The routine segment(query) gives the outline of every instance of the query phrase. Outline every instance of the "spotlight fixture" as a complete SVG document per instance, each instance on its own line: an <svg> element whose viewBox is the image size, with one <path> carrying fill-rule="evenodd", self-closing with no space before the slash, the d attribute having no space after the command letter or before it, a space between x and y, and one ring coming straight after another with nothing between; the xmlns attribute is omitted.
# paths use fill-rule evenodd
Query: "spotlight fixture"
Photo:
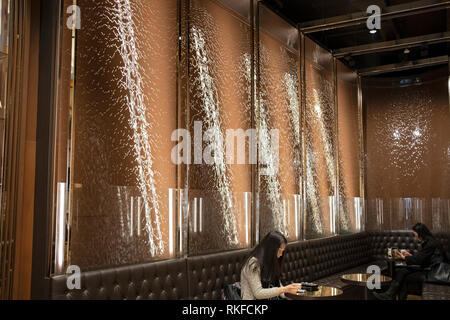
<svg viewBox="0 0 450 320"><path fill-rule="evenodd" d="M404 51L404 54L409 54L410 52L410 51L407 47Z"/></svg>

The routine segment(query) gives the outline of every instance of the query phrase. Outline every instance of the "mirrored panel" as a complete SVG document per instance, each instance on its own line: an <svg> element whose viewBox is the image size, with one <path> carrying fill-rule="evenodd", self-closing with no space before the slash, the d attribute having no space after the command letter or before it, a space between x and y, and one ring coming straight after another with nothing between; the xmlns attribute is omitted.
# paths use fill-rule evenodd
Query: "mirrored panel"
<svg viewBox="0 0 450 320"><path fill-rule="evenodd" d="M257 165L251 154L255 132L252 120L253 109L252 104L252 37L250 15L251 1L235 1L193 0L188 2L188 22L187 26L188 45L187 58L188 62L187 97L187 104L183 114L185 126L191 138L189 146L192 150L190 159L185 159L186 171L183 177L183 185L187 190L189 226L189 255L243 248L250 246L253 201L252 184L252 165Z"/></svg>
<svg viewBox="0 0 450 320"><path fill-rule="evenodd" d="M335 93L333 59L330 53L308 38L305 38L305 98L306 102L305 109L305 126L304 130L305 138L306 155L305 168L306 200L305 237L308 239L324 237L334 234L336 230L337 204L336 194L336 128Z"/></svg>
<svg viewBox="0 0 450 320"><path fill-rule="evenodd" d="M357 74L344 65L341 61L337 61L337 106L338 120L339 176L339 212L337 220L337 227L340 234L352 233L361 231L364 223L364 202L361 193L361 172L360 135L361 131L360 124L360 115L358 101L358 81Z"/></svg>
<svg viewBox="0 0 450 320"><path fill-rule="evenodd" d="M368 229L409 229L417 222L423 222L430 228L437 231L448 230L448 201L450 194L449 163L450 123L448 87L448 66L421 71L414 75L371 78L364 80L365 129L366 133L366 184L368 201L372 202L376 199L382 199L384 207L389 206L391 221L389 226L379 225L374 217L378 214L372 205L367 212L371 223L367 225Z"/></svg>
<svg viewBox="0 0 450 320"><path fill-rule="evenodd" d="M297 240L300 236L302 202L300 194L301 186L301 165L302 161L299 77L299 35L297 29L283 20L263 5L259 5L259 74L257 122L260 136L258 188L259 197L257 216L258 214L259 230L261 240L269 231L278 231L284 234L289 241Z"/></svg>
<svg viewBox="0 0 450 320"><path fill-rule="evenodd" d="M63 13L71 12L72 16L61 28L61 66L55 139L54 214L54 272L62 273L66 264L77 265L83 270L175 257L177 192L176 166L171 160L171 135L177 125L178 0L159 1L153 0L120 1L104 0L63 1Z"/></svg>

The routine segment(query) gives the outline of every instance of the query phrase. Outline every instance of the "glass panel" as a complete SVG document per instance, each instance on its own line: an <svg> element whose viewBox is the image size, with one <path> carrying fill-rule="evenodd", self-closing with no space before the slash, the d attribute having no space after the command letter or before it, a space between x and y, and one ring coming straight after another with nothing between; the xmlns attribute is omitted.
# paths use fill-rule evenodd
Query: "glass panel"
<svg viewBox="0 0 450 320"><path fill-rule="evenodd" d="M235 1L195 0L190 2L189 13L189 87L188 98L189 104L185 114L187 128L192 138L193 154L184 185L188 187L189 211L189 255L197 255L203 253L241 248L249 246L251 239L250 226L252 219L252 170L249 145L252 139L252 110L251 82L252 78L252 37L249 17L250 13L250 1L240 1L238 8ZM247 3L246 11L242 4ZM235 12L229 8L240 10Z"/></svg>
<svg viewBox="0 0 450 320"><path fill-rule="evenodd" d="M336 205L335 191L336 183L336 129L335 96L332 55L308 38L305 38L305 66L306 108L305 119L306 123L305 132L306 154L306 235L306 239L325 237L335 233Z"/></svg>
<svg viewBox="0 0 450 320"><path fill-rule="evenodd" d="M260 153L264 156L260 159L259 180L259 230L261 238L271 231L278 231L284 234L290 242L300 238L300 225L301 199L300 195L301 177L301 149L299 86L299 37L297 29L284 21L265 7L260 5L259 51L260 67L259 104L258 120L260 132Z"/></svg>
<svg viewBox="0 0 450 320"><path fill-rule="evenodd" d="M337 62L338 126L339 164L339 204L338 227L339 233L343 234L360 231L363 224L363 200L360 193L360 124L358 105L358 95L357 74L349 69L342 62Z"/></svg>
<svg viewBox="0 0 450 320"><path fill-rule="evenodd" d="M171 162L171 146L169 138L177 126L177 67L178 45L178 0L98 1L79 0L64 1L63 16L71 5L77 5L81 13L81 28L77 29L77 16L73 21L73 26L62 24L60 92L57 114L54 193L55 213L55 271L60 274L67 263L79 266L83 270L173 257L175 236L174 228L177 184L176 175L176 165ZM70 250L66 256L65 240L70 240ZM79 13L76 8L71 14Z"/></svg>
<svg viewBox="0 0 450 320"><path fill-rule="evenodd" d="M381 77L366 80L364 85L367 168L366 176L367 196L370 202L377 198L383 198L385 207L389 203L391 210L391 224L382 226L370 225L372 229L382 228L401 229L410 228L417 222L422 222L437 231L448 229L448 200L450 196L450 158L449 154L450 132L450 122L448 90L448 66L422 72L412 76L396 77ZM371 223L376 223L374 207L370 206L368 213Z"/></svg>

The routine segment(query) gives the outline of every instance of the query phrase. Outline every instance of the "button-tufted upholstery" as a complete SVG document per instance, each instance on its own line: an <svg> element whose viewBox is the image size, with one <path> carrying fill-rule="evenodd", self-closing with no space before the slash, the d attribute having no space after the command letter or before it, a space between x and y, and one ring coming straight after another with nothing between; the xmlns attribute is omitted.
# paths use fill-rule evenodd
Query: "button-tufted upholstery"
<svg viewBox="0 0 450 320"><path fill-rule="evenodd" d="M66 286L67 276L52 277L52 299L165 299L176 300L183 299L216 300L221 298L221 291L225 285L240 281L240 270L251 249L245 249L173 260L156 262L82 273L82 289L69 291ZM340 276L346 273L364 273L369 265L378 264L382 270L386 269L385 257L388 247L395 247L417 251L420 246L410 231L396 231L394 232L365 232L357 234L337 236L323 239L293 242L288 244L285 253L282 278L283 283L313 281L323 285L330 285L344 289L349 286L340 281ZM422 292L424 299L450 299L450 287L425 283ZM450 234L437 234L436 237L446 251L450 250Z"/></svg>
<svg viewBox="0 0 450 320"><path fill-rule="evenodd" d="M311 275L308 242L306 241L299 241L288 244L284 253L284 260L282 272L283 274L282 281L283 283L298 282L307 282L311 280L310 273Z"/></svg>
<svg viewBox="0 0 450 320"><path fill-rule="evenodd" d="M249 249L218 253L188 258L187 260L189 295L189 299L200 300L220 300L222 290L225 285L231 284L240 281L240 277L241 267L250 253Z"/></svg>
<svg viewBox="0 0 450 320"><path fill-rule="evenodd" d="M142 264L82 273L81 278L81 290L67 290L67 276L60 276L52 278L52 299L58 300L168 300L188 299L188 294L186 268L186 264L185 260L172 260L170 261L165 261Z"/></svg>
<svg viewBox="0 0 450 320"><path fill-rule="evenodd" d="M391 247L396 247L400 249L404 249L409 250L413 253L415 253L419 250L420 246L411 231L395 231L391 232L372 232L368 233L369 240L370 244L369 245L372 251L371 254L374 258L381 259L387 254L387 248Z"/></svg>
<svg viewBox="0 0 450 320"><path fill-rule="evenodd" d="M373 259L369 250L367 234L365 233L361 233L359 234L347 235L309 241L311 268L310 267L311 273L310 277L314 280L326 277L337 273L344 270L353 268L367 263Z"/></svg>

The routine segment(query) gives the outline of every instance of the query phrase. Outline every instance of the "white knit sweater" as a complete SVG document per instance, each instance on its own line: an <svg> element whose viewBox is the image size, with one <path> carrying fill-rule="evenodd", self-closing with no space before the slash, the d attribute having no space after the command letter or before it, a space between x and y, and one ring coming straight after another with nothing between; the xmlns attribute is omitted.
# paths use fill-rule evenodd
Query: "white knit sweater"
<svg viewBox="0 0 450 320"><path fill-rule="evenodd" d="M241 271L241 295L243 300L270 299L278 296L278 287L270 288L266 289L262 288L260 269L256 259L258 258L252 257L243 267ZM256 262L256 269L249 266ZM284 299L284 293L280 296Z"/></svg>

